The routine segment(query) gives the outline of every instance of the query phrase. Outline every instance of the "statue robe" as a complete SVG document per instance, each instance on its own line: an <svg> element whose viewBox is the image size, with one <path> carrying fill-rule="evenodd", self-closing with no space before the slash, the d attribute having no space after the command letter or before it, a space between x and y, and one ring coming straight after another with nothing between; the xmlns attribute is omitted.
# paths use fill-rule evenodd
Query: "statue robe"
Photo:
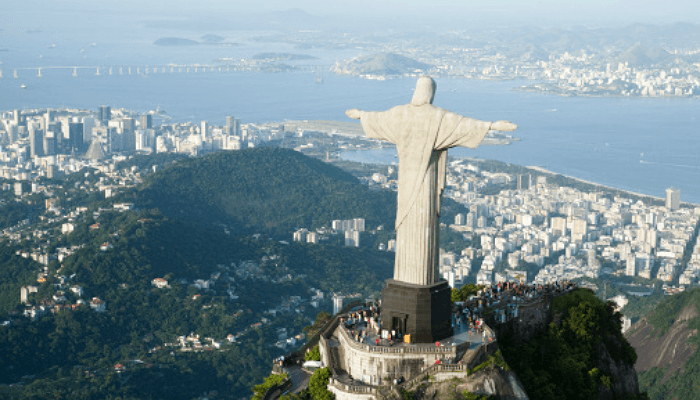
<svg viewBox="0 0 700 400"><path fill-rule="evenodd" d="M491 123L464 117L429 104L417 106L409 104L395 107L385 112L361 112L361 124L368 137L389 141L397 146L399 162L398 202L396 224L397 237L394 276L395 280L418 285L429 285L439 281L439 226L440 198L445 186L447 148L458 146L476 148L488 132Z"/></svg>

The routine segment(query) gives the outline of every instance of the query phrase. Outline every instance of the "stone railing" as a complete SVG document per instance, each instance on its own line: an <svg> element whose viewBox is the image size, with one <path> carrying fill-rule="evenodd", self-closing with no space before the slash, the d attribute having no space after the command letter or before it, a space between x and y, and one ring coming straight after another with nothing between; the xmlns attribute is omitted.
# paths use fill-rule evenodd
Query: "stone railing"
<svg viewBox="0 0 700 400"><path fill-rule="evenodd" d="M361 394L377 394L377 387L368 385L356 385L343 383L338 380L334 378L329 378L329 386L332 386L344 392L354 393Z"/></svg>
<svg viewBox="0 0 700 400"><path fill-rule="evenodd" d="M414 384L424 380L427 376L432 375L443 372L462 372L467 373L469 369L469 366L465 364L439 364L437 365L433 365L429 367L424 370L419 374L407 380L400 385L406 385L406 386Z"/></svg>
<svg viewBox="0 0 700 400"><path fill-rule="evenodd" d="M393 354L431 354L442 355L449 354L454 356L457 351L457 346L445 346L423 345L414 345L390 347L384 346L375 346L358 342L348 333L346 328L341 326L339 330L348 345L357 350L370 353ZM468 347L468 342L465 343Z"/></svg>
<svg viewBox="0 0 700 400"><path fill-rule="evenodd" d="M478 345L477 349L470 353L468 358L462 359L462 365L464 365L468 368L473 368L477 364L480 357L486 357L489 353L489 344L483 344L479 346Z"/></svg>

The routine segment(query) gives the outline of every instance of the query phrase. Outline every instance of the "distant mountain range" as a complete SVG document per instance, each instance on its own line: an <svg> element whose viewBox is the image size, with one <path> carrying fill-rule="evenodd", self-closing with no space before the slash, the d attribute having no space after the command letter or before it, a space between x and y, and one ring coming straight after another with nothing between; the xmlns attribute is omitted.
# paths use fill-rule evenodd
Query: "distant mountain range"
<svg viewBox="0 0 700 400"><path fill-rule="evenodd" d="M637 43L617 56L615 59L616 62L623 63L627 62L630 67L637 67L661 65L673 59L673 55L658 45L644 45L641 43Z"/></svg>

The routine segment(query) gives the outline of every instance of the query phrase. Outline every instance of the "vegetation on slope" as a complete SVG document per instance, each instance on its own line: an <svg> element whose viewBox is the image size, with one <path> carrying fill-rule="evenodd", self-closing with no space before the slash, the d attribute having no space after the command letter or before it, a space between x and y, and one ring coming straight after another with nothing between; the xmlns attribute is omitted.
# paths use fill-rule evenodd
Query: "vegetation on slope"
<svg viewBox="0 0 700 400"><path fill-rule="evenodd" d="M612 389L616 377L611 376L609 371L602 369L600 364L606 364L601 351L602 345L610 355L614 363L622 363L631 367L636 359L635 351L622 336L620 326L620 315L613 312L609 305L596 298L592 292L580 289L555 299L551 305L552 313L561 314L560 324L550 323L546 330L537 334L528 342L522 343L512 338L498 338L506 361L518 375L531 399L591 399L598 398L601 391L606 392Z"/></svg>
<svg viewBox="0 0 700 400"><path fill-rule="evenodd" d="M655 327L655 333L659 336L665 334L674 322L683 308L690 304L700 305L700 289L693 290L666 297L653 311L647 318L647 322Z"/></svg>
<svg viewBox="0 0 700 400"><path fill-rule="evenodd" d="M648 369L648 365L640 367L647 370L638 371L640 389L648 392L650 399L657 399L676 398L681 399L700 398L700 354L696 351L700 344L700 339L697 334L700 329L700 319L697 312L700 308L700 289L695 289L667 297L646 317L646 322L654 328L653 336L660 337L663 341L675 339L668 336L675 332L675 337L681 340L678 344L669 349L658 349L659 353L654 358L661 357L664 361L662 366L654 366ZM687 343L692 354L688 355L682 347ZM669 354L672 349L671 360L664 357L663 351ZM679 318L683 310L683 318Z"/></svg>
<svg viewBox="0 0 700 400"><path fill-rule="evenodd" d="M104 202L73 220L74 232L58 235L46 251L54 254L58 247L75 251L61 262L50 262L47 283L37 284L38 264L14 254L23 247L3 244L0 260L3 312L18 306L20 285L39 285L39 291L30 296L31 303L58 310L52 297L60 289L67 299L56 303L70 305L33 321L10 316L12 324L0 327L0 398L62 397L101 398L118 396L125 399L194 398L217 392L219 398L239 398L249 396L251 385L267 375L271 359L286 352L274 346L282 327L290 334L300 333L319 311L330 309L330 300L311 303L312 289L365 296L378 295L385 280L393 271L393 253L364 248L279 242L268 237L277 233L289 239L293 228L329 225L331 220L365 216L369 224L394 223L395 193L369 190L349 174L295 152L275 149L259 149L184 160L160 160L157 165L169 164L150 176L142 187ZM221 343L221 348L182 351L178 338L194 334ZM68 289L81 286L85 302L97 296L107 304L105 312L96 312L86 305L72 307L80 298ZM122 212L112 209L110 202L133 201L140 209ZM166 278L169 286L161 289L151 285L154 278ZM209 289L193 286L196 280L209 281ZM54 287L59 275L66 281L64 287ZM235 335L235 344L225 340L229 334ZM221 224L229 224L233 229L222 229ZM263 235L244 235L256 231Z"/></svg>
<svg viewBox="0 0 700 400"><path fill-rule="evenodd" d="M278 308L292 296L311 297L310 287L349 293L379 293L383 279L389 276L393 265L389 254L358 249L300 245L285 245L266 239L238 238L172 221L153 211L125 213L101 213L99 230L76 229L75 233L87 235L85 246L60 264L52 264L52 272L71 277L70 284L84 287L86 298L99 297L107 303L107 312L99 313L84 306L47 315L37 321L19 320L9 327L0 327L0 383L10 384L25 381L25 385L0 389L2 397L41 395L49 388L58 395L76 394L94 399L105 393L126 398L193 398L209 390L217 390L222 398L239 398L249 392L250 385L268 374L270 360L283 352L273 346L277 336L276 329L283 327L292 332L301 332L316 312L311 306L297 315L292 311L276 318L265 314L266 309ZM239 342L220 351L182 353L177 346L172 351L163 346L193 332L220 341L235 333ZM208 279L216 273L224 273L210 290L200 290L190 284L196 279ZM250 276L240 275L241 260L257 260L258 269ZM151 280L158 277L168 278L169 288L157 289L151 285ZM43 286L33 299L39 303L50 296L51 289ZM118 362L128 367L126 372L118 372L113 368ZM100 245L108 240L114 247L101 252ZM229 298L228 289L233 289L239 298ZM77 299L67 290L69 304ZM76 238L67 235L65 244Z"/></svg>
<svg viewBox="0 0 700 400"><path fill-rule="evenodd" d="M25 284L36 280L36 273L41 265L30 259L24 258L15 254L17 249L6 242L0 242L0 316L18 307L20 303L20 288Z"/></svg>
<svg viewBox="0 0 700 400"><path fill-rule="evenodd" d="M260 148L231 152L221 152L205 157L183 160L167 167L160 173L152 175L141 190L134 196L137 204L145 208L158 208L169 216L200 224L225 224L237 233L254 233L264 231L280 236L289 237L294 230L303 227L310 229L329 225L333 219L348 219L363 217L369 226L393 226L395 215L396 194L389 191L373 191L343 170L291 150L275 148Z"/></svg>

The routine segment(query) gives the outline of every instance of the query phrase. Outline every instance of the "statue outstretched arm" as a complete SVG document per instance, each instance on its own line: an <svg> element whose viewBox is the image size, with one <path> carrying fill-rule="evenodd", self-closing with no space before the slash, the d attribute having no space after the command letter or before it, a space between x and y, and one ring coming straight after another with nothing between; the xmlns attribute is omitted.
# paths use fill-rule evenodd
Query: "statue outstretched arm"
<svg viewBox="0 0 700 400"><path fill-rule="evenodd" d="M490 130L504 131L507 132L513 131L517 129L517 125L508 121L500 120L501 121L492 122L491 125Z"/></svg>
<svg viewBox="0 0 700 400"><path fill-rule="evenodd" d="M346 115L350 118L360 120L364 131L367 137L377 139L386 140L392 143L396 143L396 135L399 134L394 126L396 120L390 116L392 111L374 112L362 111L355 108L353 109L346 110Z"/></svg>
<svg viewBox="0 0 700 400"><path fill-rule="evenodd" d="M350 109L345 111L345 113L349 118L356 119L361 119L361 112L359 109L355 108L354 109Z"/></svg>
<svg viewBox="0 0 700 400"><path fill-rule="evenodd" d="M441 122L435 147L437 149L445 149L457 146L462 147L475 148L479 145L490 130L507 131L512 131L516 129L517 125L503 120L494 122L477 120L450 112L446 112Z"/></svg>

